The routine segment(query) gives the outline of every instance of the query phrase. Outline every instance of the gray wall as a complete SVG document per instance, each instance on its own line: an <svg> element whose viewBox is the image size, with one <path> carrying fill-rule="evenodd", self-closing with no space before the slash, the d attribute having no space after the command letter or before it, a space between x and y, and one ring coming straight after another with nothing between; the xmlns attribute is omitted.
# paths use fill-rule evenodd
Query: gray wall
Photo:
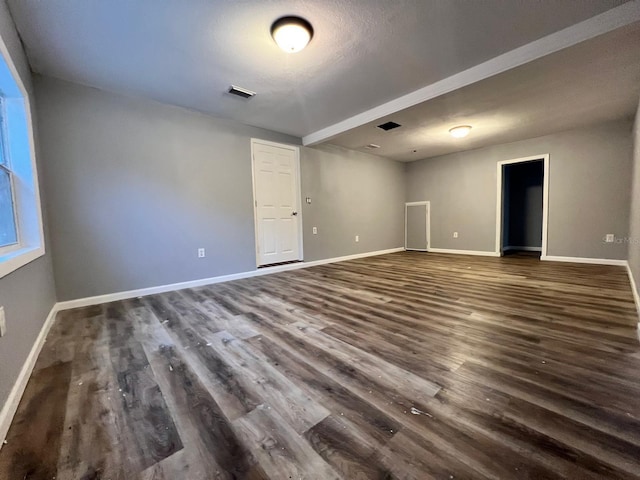
<svg viewBox="0 0 640 480"><path fill-rule="evenodd" d="M636 287L640 289L640 103L636 115L633 133L634 152L633 155L633 179L632 196L628 250L628 254L629 264L633 274L636 283Z"/></svg>
<svg viewBox="0 0 640 480"><path fill-rule="evenodd" d="M55 301L55 290L49 250L46 255L0 279L0 305L4 305L7 323L7 334L0 339L0 409L4 404L10 392L42 326ZM21 78L30 93L32 88L30 69L5 2L0 0L0 35L4 41ZM40 192L43 199L45 192ZM34 101L32 97L32 110Z"/></svg>
<svg viewBox="0 0 640 480"><path fill-rule="evenodd" d="M303 215L305 260L315 260L393 248L402 247L404 242L404 168L402 163L330 145L301 149L302 198L311 197L311 205L303 204ZM312 229L316 225L319 234L313 236ZM359 243L355 242L355 235L359 235Z"/></svg>
<svg viewBox="0 0 640 480"><path fill-rule="evenodd" d="M254 224L250 146L250 137L288 143L299 143L299 139L144 100L134 99L48 78L37 76L35 82L42 148L46 159L45 179L50 216L54 264L59 300L65 300L255 270ZM303 205L305 261L401 246L402 210L404 195L403 166L395 162L334 147L301 148L302 195L312 197L312 205ZM197 259L197 247L207 248L207 258ZM319 235L311 235L311 226L318 226ZM352 241L355 234L361 235L359 244Z"/></svg>
<svg viewBox="0 0 640 480"><path fill-rule="evenodd" d="M531 247L540 248L542 239L543 207L543 184L544 166L543 161L535 161L508 165L504 166L504 199L503 216L504 220L503 227L503 246L518 247Z"/></svg>
<svg viewBox="0 0 640 480"><path fill-rule="evenodd" d="M550 153L550 164L548 255L616 259L627 259L627 245L622 242L605 244L602 239L606 233L613 233L618 237L627 237L629 228L630 178L632 153L631 122L619 121L584 129L570 131L508 144L500 145L413 162L407 165L407 201L431 200L431 244L435 248L487 251L495 251L497 161ZM459 231L459 239L451 238L454 231Z"/></svg>

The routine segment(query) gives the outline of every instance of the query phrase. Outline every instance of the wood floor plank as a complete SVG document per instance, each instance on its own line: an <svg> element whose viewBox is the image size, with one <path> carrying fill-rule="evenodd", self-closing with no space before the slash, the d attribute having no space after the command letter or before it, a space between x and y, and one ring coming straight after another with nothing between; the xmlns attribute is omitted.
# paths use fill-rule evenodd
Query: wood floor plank
<svg viewBox="0 0 640 480"><path fill-rule="evenodd" d="M122 347L111 350L111 361L116 377L121 395L120 399L126 424L135 425L133 430L142 468L145 469L181 450L183 445L161 391L142 347L139 343L130 341L128 347Z"/></svg>
<svg viewBox="0 0 640 480"><path fill-rule="evenodd" d="M334 480L342 477L314 451L277 413L265 404L244 416L234 421L234 425L239 431L241 436L264 468L270 478L275 479L302 478L312 480Z"/></svg>
<svg viewBox="0 0 640 480"><path fill-rule="evenodd" d="M111 364L110 343L107 322L101 309L98 316L95 309L87 319L77 318L77 334L73 359L69 393L66 406L66 414L59 455L57 478L68 480L79 478L98 478L106 473L115 479L123 480L139 471L136 455L129 456L125 454L125 447L129 442L133 443L133 433L123 420L124 416L119 408L121 394Z"/></svg>
<svg viewBox="0 0 640 480"><path fill-rule="evenodd" d="M590 426L595 429L623 439L635 445L640 445L640 420L634 416L612 411L604 406L600 406L595 402L589 402L573 398L569 392L562 394L556 393L552 389L514 377L496 370L469 363L457 372L458 375L466 374L472 378L482 378L483 383L508 394L531 402Z"/></svg>
<svg viewBox="0 0 640 480"><path fill-rule="evenodd" d="M211 348L217 351L219 355L225 357L228 362L232 362L238 370L243 370L249 381L253 382L258 396L273 409L300 435L329 415L329 411L310 397L299 387L261 357L253 353L243 344L225 331L215 334L211 340Z"/></svg>
<svg viewBox="0 0 640 480"><path fill-rule="evenodd" d="M92 309L77 309L58 313L58 317L51 327L50 332L43 346L33 371L48 367L59 362L72 362L76 347L77 337L85 321L101 314L101 309L93 307Z"/></svg>
<svg viewBox="0 0 640 480"><path fill-rule="evenodd" d="M242 385L241 379L237 377L222 357L206 345L208 341L196 333L189 323L166 302L156 295L145 299L145 304L154 312L161 324L165 327L176 343L183 351L190 350L189 355L197 358L190 362L194 367L199 364L209 372L214 382L221 387L220 396L216 399L223 407L230 418L242 415L251 411L262 402L253 392Z"/></svg>
<svg viewBox="0 0 640 480"><path fill-rule="evenodd" d="M192 480L206 480L213 477L221 479L232 478L236 467L241 473L245 470L249 471L255 463L238 442L230 428L230 422L216 402L211 392L216 390L206 376L198 375L189 359L194 360L189 352L178 349L169 334L156 319L153 313L137 304L131 303L128 315L135 324L136 337L143 347L155 376L171 411L184 446L182 450L150 467L141 474L142 480L170 480L178 478L188 478ZM227 471L231 464L231 470Z"/></svg>
<svg viewBox="0 0 640 480"><path fill-rule="evenodd" d="M192 464L199 467L207 463L202 457L196 459L190 450L183 449L166 458L142 471L139 476L139 480L170 480L178 478L187 478L197 480L203 480L210 477L210 474L190 468Z"/></svg>
<svg viewBox="0 0 640 480"><path fill-rule="evenodd" d="M250 339L251 346L263 353L267 361L271 362L276 368L282 369L286 376L294 381L325 406L337 417L345 419L355 426L370 441L382 447L401 428L400 424L341 384L312 366L313 360L284 347L267 337L262 336Z"/></svg>
<svg viewBox="0 0 640 480"><path fill-rule="evenodd" d="M308 342L313 343L333 352L333 356L351 364L373 378L378 377L378 381L392 390L420 399L425 396L433 396L437 394L441 387L435 383L420 377L407 370L403 369L381 359L365 351L315 329L302 324L292 324L288 330L296 336L309 338Z"/></svg>
<svg viewBox="0 0 640 480"><path fill-rule="evenodd" d="M0 451L0 479L26 478L147 480L274 479L565 479L573 480L640 479L640 343L636 327L637 315L626 271L623 267L542 262L528 255L494 258L402 252L142 297L61 312L49 334L5 445Z"/></svg>
<svg viewBox="0 0 640 480"><path fill-rule="evenodd" d="M405 479L438 479L442 478L467 479L475 479L482 480L488 478L458 461L455 455L442 451L438 447L403 431L393 438L379 453L382 462L392 473L394 477Z"/></svg>
<svg viewBox="0 0 640 480"><path fill-rule="evenodd" d="M305 433L305 438L316 452L339 473L346 479L361 480L373 479L386 480L394 478L393 474L379 459L376 448L370 444L367 437L361 435L360 430L343 417L331 416L326 418Z"/></svg>
<svg viewBox="0 0 640 480"><path fill-rule="evenodd" d="M20 479L47 480L55 477L57 472L57 464L63 428L67 397L71 375L71 362L56 364L40 369L34 373L27 386L24 397L29 400L21 404L8 435L0 457L0 478L7 479L15 478Z"/></svg>
<svg viewBox="0 0 640 480"><path fill-rule="evenodd" d="M345 364L356 365L369 376L377 379L376 381L383 384L390 390L406 392L419 398L425 395L434 396L441 387L433 382L415 375L409 371L400 368L360 349L326 334L309 326L303 322L286 323L277 321L276 327L286 330L292 336L320 347ZM265 309L261 308L259 313L253 312L258 316L265 318ZM252 301L247 297L242 297L245 304L251 305ZM233 299L227 299L228 303L235 303ZM255 320L255 315L250 319Z"/></svg>
<svg viewBox="0 0 640 480"><path fill-rule="evenodd" d="M211 455L220 469L215 472L206 472L210 474L214 473L220 478L267 478L255 459L239 441L230 421L224 414L222 410L204 388L194 373L182 359L175 346L161 346L157 353L162 357L169 368L165 368L165 373L168 377L169 387L177 403L184 409L181 416L191 418L191 428L195 429L204 448L202 453Z"/></svg>

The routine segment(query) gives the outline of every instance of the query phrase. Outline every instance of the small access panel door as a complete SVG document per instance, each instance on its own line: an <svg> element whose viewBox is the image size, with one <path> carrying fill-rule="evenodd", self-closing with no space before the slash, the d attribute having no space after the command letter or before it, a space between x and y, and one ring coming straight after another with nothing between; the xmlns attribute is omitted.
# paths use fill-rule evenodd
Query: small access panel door
<svg viewBox="0 0 640 480"><path fill-rule="evenodd" d="M422 202L410 202L405 204L405 250L422 251L428 251L429 247L429 202L424 201Z"/></svg>

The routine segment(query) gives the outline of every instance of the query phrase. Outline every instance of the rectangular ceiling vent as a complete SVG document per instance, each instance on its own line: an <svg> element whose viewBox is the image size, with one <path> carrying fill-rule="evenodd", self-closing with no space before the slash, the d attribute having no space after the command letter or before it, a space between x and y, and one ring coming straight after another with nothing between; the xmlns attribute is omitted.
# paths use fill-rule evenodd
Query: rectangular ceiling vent
<svg viewBox="0 0 640 480"><path fill-rule="evenodd" d="M381 148L379 147L381 146L376 144L373 143L366 145L364 148L368 150L371 150Z"/></svg>
<svg viewBox="0 0 640 480"><path fill-rule="evenodd" d="M256 95L256 92L240 87L233 85L232 84L228 91L229 94L235 95L246 99L252 97Z"/></svg>
<svg viewBox="0 0 640 480"><path fill-rule="evenodd" d="M388 131L402 126L396 122L390 121L383 124L379 125L378 124L378 128L383 129L381 130Z"/></svg>

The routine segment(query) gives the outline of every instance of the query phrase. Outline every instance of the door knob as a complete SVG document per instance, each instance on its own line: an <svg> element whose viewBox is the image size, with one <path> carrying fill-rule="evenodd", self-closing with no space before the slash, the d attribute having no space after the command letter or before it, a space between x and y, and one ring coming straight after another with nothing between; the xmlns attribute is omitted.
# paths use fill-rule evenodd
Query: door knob
<svg viewBox="0 0 640 480"><path fill-rule="evenodd" d="M293 213L292 211L292 216L297 216L298 214L297 210L296 212L295 210Z"/></svg>

